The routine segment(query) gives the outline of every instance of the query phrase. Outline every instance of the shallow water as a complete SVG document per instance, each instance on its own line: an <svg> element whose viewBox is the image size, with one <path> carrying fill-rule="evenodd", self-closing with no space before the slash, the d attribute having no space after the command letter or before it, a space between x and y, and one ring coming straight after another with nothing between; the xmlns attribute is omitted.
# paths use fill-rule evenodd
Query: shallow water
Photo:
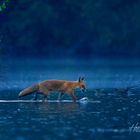
<svg viewBox="0 0 140 140"><path fill-rule="evenodd" d="M1 81L0 82L0 139L9 140L9 139L18 140L32 140L30 139L38 140L73 139L80 140L84 139L91 140L97 139L98 140L126 140L139 140L140 134L140 85L139 81L140 77L139 71L140 67L138 63L107 62L91 61L87 62L71 61L64 60L60 62L43 60L28 60L30 59L22 61L15 60L7 61L2 61L0 64L1 71L0 76ZM62 102L57 101L58 93L50 94L47 98L47 103L40 102L41 96L38 102L33 101L33 95L30 95L19 100L17 96L22 89L40 81L47 79L56 79L77 80L79 76L85 76L87 90L88 102L80 102L79 100L85 96L77 88L75 91L78 101L73 103L70 98L65 95ZM128 90L126 88L131 86L135 86ZM134 125L136 129L133 128Z"/></svg>
<svg viewBox="0 0 140 140"><path fill-rule="evenodd" d="M0 139L9 140L7 139L23 140L38 139L42 140L55 139L92 139L105 140L114 139L112 140L121 139L131 139L139 140L140 133L130 129L133 124L140 123L140 108L139 110L140 102L140 98L139 91L131 91L131 93L125 94L116 93L114 89L106 89L103 91L98 92L96 91L88 91L88 96L89 102L83 103L78 101L74 104L66 95L61 103L54 100L50 100L51 96L47 98L49 99L45 104L40 101L35 102L31 100L32 96L27 97L22 100L8 100L5 97L1 97L1 99L6 99L6 100L0 100ZM13 93L15 96L18 91L14 91ZM79 93L75 94L80 98L83 96L78 96Z"/></svg>

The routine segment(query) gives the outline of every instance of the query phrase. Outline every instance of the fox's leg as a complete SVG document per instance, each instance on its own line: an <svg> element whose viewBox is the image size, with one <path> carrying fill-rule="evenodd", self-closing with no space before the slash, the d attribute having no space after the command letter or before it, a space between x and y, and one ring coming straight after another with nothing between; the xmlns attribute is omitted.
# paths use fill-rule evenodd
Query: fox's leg
<svg viewBox="0 0 140 140"><path fill-rule="evenodd" d="M42 97L42 102L45 102L46 98L48 94L48 91L46 87L42 86L40 86L39 91L43 96Z"/></svg>
<svg viewBox="0 0 140 140"><path fill-rule="evenodd" d="M34 99L32 100L37 100L38 95L37 91L34 95Z"/></svg>
<svg viewBox="0 0 140 140"><path fill-rule="evenodd" d="M72 99L75 103L76 101L76 97L72 92L68 92L68 94Z"/></svg>
<svg viewBox="0 0 140 140"><path fill-rule="evenodd" d="M43 94L42 101L43 102L45 102L47 95Z"/></svg>
<svg viewBox="0 0 140 140"><path fill-rule="evenodd" d="M59 93L58 100L61 100L63 95L65 94L63 93Z"/></svg>
<svg viewBox="0 0 140 140"><path fill-rule="evenodd" d="M48 91L43 91L42 103L43 101L44 103L48 94Z"/></svg>

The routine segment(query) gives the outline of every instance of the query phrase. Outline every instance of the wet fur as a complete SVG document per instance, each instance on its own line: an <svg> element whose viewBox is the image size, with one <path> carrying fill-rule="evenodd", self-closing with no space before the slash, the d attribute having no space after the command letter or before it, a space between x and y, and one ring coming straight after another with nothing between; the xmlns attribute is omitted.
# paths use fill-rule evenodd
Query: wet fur
<svg viewBox="0 0 140 140"><path fill-rule="evenodd" d="M55 91L59 93L60 93L62 94L58 97L61 98L61 97L64 93L68 93L66 94L71 97L73 101L76 101L76 97L73 92L73 91L78 85L81 89L82 88L84 87L85 89L85 86L83 82L83 80L74 81L58 80L46 80L44 81L43 81L39 83L29 87L21 91L18 96L20 97L25 96L34 92L35 92L39 93L43 95L42 100L45 101L45 99L47 96L51 91ZM35 99L37 99L37 95L36 93Z"/></svg>

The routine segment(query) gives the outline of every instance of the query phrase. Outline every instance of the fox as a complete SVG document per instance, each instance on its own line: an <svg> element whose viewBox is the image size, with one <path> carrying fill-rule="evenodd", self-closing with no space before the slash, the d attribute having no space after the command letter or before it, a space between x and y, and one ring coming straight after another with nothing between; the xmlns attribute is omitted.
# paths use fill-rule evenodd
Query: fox
<svg viewBox="0 0 140 140"><path fill-rule="evenodd" d="M74 102L76 102L76 98L77 99L75 95L74 96L74 91L76 87L79 87L83 93L84 92L86 91L86 87L84 81L84 77L79 77L79 79L75 81L59 80L45 80L31 86L21 91L18 95L18 97L20 97L25 96L30 94L35 93L35 97L34 100L37 100L37 94L41 94L43 95L42 98L42 102L45 102L46 98L50 92L55 92L59 93L58 100L62 100L61 99L65 92L66 94L67 92L68 97L69 95L73 101Z"/></svg>

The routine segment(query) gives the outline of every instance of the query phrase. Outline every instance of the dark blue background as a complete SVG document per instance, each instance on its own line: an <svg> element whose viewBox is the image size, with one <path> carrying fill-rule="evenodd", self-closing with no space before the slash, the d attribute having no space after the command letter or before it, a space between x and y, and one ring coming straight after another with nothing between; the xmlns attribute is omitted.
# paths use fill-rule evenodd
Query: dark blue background
<svg viewBox="0 0 140 140"><path fill-rule="evenodd" d="M22 0L18 1L12 0L7 4L7 8L0 12L0 53L5 56L22 57L26 56L31 57L35 57L58 58L62 57L91 58L95 57L100 58L138 58L140 51L140 43L139 39L140 33L140 0L119 0L115 1L109 0L66 0L42 0L38 1L32 0Z"/></svg>
<svg viewBox="0 0 140 140"><path fill-rule="evenodd" d="M85 139L92 140L96 139L101 140L133 140L139 140L139 132L129 129L134 125L140 127L140 95L139 97L140 89L140 39L140 0L9 0L5 8L0 13L0 139L9 140L9 139L18 140L28 140L35 139L45 140ZM19 100L18 95L20 91L30 86L43 80L52 79L59 79L72 81L77 80L80 76L84 76L87 90L86 95L88 99L87 103L77 101L75 104L71 100L65 93L62 103L57 101L58 93L48 94L47 101L44 105L41 101L37 102L33 102L33 93L29 96L24 97ZM79 89L75 89L74 93L78 100L85 96ZM39 99L43 98L40 95Z"/></svg>

